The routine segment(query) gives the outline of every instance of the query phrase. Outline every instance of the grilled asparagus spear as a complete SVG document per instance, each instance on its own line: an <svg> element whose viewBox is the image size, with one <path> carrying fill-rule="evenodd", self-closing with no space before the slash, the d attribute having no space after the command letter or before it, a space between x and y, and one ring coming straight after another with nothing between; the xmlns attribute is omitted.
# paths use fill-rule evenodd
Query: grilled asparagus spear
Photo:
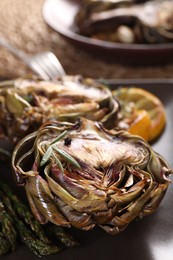
<svg viewBox="0 0 173 260"><path fill-rule="evenodd" d="M20 238L24 244L26 244L32 252L38 256L43 256L56 253L60 251L63 248L53 245L47 244L42 241L36 237L22 220L20 220L18 216L14 210L12 204L10 200L5 193L1 192L1 197L3 201L3 202L12 218L13 218L15 225L16 228Z"/></svg>
<svg viewBox="0 0 173 260"><path fill-rule="evenodd" d="M17 241L17 234L15 229L14 228L14 223L11 217L8 212L7 212L1 199L0 200L0 217L1 229L4 236L10 245L12 251L14 251L16 247ZM0 193L0 198L1 196L1 191Z"/></svg>
<svg viewBox="0 0 173 260"><path fill-rule="evenodd" d="M1 231L0 234L0 256L2 256L10 251L10 244L5 237Z"/></svg>
<svg viewBox="0 0 173 260"><path fill-rule="evenodd" d="M0 186L3 191L8 197L10 199L14 209L17 214L24 222L30 226L32 231L36 234L39 239L45 243L49 244L51 243L49 239L47 237L42 227L39 222L35 219L31 212L25 204L19 200L17 196L13 194L13 193L7 184L0 184Z"/></svg>
<svg viewBox="0 0 173 260"><path fill-rule="evenodd" d="M46 226L46 230L48 233L50 235L56 239L58 239L65 247L69 247L70 248L79 246L79 243L75 240L73 236L67 232L66 231L65 229L57 226L50 223Z"/></svg>

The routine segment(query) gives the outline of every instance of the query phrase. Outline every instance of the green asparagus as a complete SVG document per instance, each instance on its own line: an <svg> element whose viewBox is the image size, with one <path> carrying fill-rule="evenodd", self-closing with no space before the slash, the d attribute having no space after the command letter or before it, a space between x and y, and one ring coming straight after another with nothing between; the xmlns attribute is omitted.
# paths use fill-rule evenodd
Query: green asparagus
<svg viewBox="0 0 173 260"><path fill-rule="evenodd" d="M79 246L79 244L74 238L72 235L65 231L65 229L57 226L50 223L48 223L45 228L49 235L50 235L56 239L57 239L63 244L64 244L65 247L70 247L70 248Z"/></svg>
<svg viewBox="0 0 173 260"><path fill-rule="evenodd" d="M9 243L12 251L14 251L16 249L17 239L17 234L15 229L14 228L14 223L11 217L6 210L3 203L0 198L0 219L0 220L2 232L4 236ZM0 197L1 197L1 191L0 193Z"/></svg>
<svg viewBox="0 0 173 260"><path fill-rule="evenodd" d="M47 237L42 227L39 222L35 219L31 212L25 204L19 200L17 196L13 194L13 193L7 184L0 184L0 186L3 191L8 197L11 200L13 207L15 211L22 220L31 227L31 229L36 235L40 240L47 244L49 244L51 243L49 239Z"/></svg>
<svg viewBox="0 0 173 260"><path fill-rule="evenodd" d="M16 222L16 226L20 237L23 243L27 245L28 247L35 255L40 256L44 256L57 253L58 252L62 250L62 248L54 245L47 244L40 240L35 237L29 229L25 226L21 220L17 220Z"/></svg>
<svg viewBox="0 0 173 260"><path fill-rule="evenodd" d="M17 229L19 236L23 243L27 245L32 252L38 256L42 256L51 254L59 252L61 249L62 251L62 247L53 245L47 244L37 238L29 229L23 222L24 221L20 220L18 216L14 210L10 200L6 195L6 194L1 192L1 195L3 202L5 205L9 213L12 217L14 221L16 229Z"/></svg>
<svg viewBox="0 0 173 260"><path fill-rule="evenodd" d="M10 245L6 238L5 237L1 231L0 233L0 256L2 256L10 251Z"/></svg>

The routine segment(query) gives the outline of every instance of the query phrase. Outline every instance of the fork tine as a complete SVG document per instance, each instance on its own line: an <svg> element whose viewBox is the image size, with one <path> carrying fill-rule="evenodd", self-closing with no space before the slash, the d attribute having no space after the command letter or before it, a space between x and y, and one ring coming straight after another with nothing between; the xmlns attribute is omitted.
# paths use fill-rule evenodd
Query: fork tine
<svg viewBox="0 0 173 260"><path fill-rule="evenodd" d="M32 69L34 71L43 79L45 80L49 80L50 78L48 75L42 68L35 59L31 59L33 60L27 61L27 63Z"/></svg>
<svg viewBox="0 0 173 260"><path fill-rule="evenodd" d="M52 52L48 52L47 54L49 58L50 59L52 64L54 64L54 65L56 69L58 73L59 71L59 74L63 76L64 75L67 73L65 71L61 64L57 58Z"/></svg>
<svg viewBox="0 0 173 260"><path fill-rule="evenodd" d="M43 53L45 54L40 55L38 58L39 65L41 66L43 70L45 70L48 75L50 79L54 79L59 76L61 75L61 74L54 65L50 59L47 53Z"/></svg>
<svg viewBox="0 0 173 260"><path fill-rule="evenodd" d="M46 78L50 79L54 79L59 76L61 76L65 74L65 72L62 67L62 66L58 61L56 57L53 53L47 52L43 53L42 53L35 55L37 56L32 57L31 60L32 61L34 60L35 64L36 62L39 68L40 67L42 71L42 74L45 74L47 75L44 75L44 79Z"/></svg>

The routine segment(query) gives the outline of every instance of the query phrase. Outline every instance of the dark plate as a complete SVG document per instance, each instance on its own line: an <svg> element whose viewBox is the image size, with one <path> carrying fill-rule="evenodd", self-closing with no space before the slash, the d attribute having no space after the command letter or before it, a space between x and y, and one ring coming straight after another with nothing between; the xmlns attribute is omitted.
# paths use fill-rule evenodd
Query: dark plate
<svg viewBox="0 0 173 260"><path fill-rule="evenodd" d="M108 235L102 230L96 227L94 230L86 232L77 230L72 230L81 243L80 248L69 249L55 255L43 258L43 259L62 260L96 260L94 259L105 260L107 259L112 260L118 259L123 260L173 260L173 188L171 184L161 204L155 213L139 221L134 221L129 225L125 231L115 236ZM173 166L173 121L172 117L173 113L173 79L168 82L163 80L159 83L157 80L153 82L149 80L141 81L143 80L135 80L135 82L126 80L125 85L136 85L150 91L159 97L163 102L165 106L167 115L167 124L163 133L157 141L152 145L155 150L163 155L169 163L172 168ZM3 259L10 260L17 259L34 260L39 259L31 253L25 246L19 246L16 252L3 257ZM1 176L6 179L12 184L17 193L21 196L22 194L21 188L16 189L10 173L9 175L9 167L2 165L1 168ZM110 80L111 87L114 88L120 85L124 85L124 82L120 82L120 84L116 81Z"/></svg>
<svg viewBox="0 0 173 260"><path fill-rule="evenodd" d="M84 48L88 51L110 60L127 64L139 64L143 65L150 64L161 64L165 63L172 62L173 58L173 43L163 44L123 44L113 43L105 41L97 40L82 36L76 33L76 27L74 22L74 18L79 8L80 1L74 0L47 0L43 7L43 16L48 25L64 37L69 40L76 45ZM57 47L58 49L58 42Z"/></svg>

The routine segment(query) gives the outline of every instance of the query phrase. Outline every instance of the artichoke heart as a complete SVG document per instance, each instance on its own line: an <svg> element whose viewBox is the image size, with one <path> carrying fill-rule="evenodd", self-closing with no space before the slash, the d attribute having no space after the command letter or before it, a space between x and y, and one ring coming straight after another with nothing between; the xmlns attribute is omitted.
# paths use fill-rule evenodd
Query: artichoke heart
<svg viewBox="0 0 173 260"><path fill-rule="evenodd" d="M143 139L137 136L132 135L125 131L121 130L109 130L104 127L102 123L89 120L85 118L81 118L76 123L72 124L60 122L50 122L41 127L39 130L25 137L22 141L18 143L13 153L12 162L13 170L18 183L24 185L33 214L37 207L37 212L36 216L43 215L47 220L62 226L71 226L85 230L89 230L98 225L110 234L116 234L123 230L132 220L149 214L156 210L160 203L169 185L169 181L168 177L171 172L167 163L160 155L154 152L149 144ZM56 221L54 216L57 214Z"/></svg>

